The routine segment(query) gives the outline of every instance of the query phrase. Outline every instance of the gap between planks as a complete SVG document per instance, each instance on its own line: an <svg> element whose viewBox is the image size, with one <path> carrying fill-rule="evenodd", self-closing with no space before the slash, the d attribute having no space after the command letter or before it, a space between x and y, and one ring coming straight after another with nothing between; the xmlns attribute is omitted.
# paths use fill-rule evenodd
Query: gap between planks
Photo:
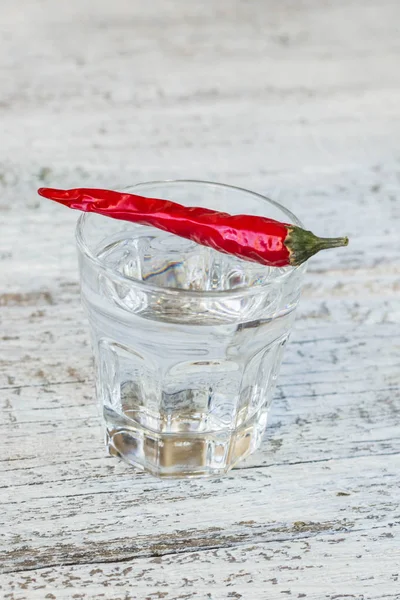
<svg viewBox="0 0 400 600"><path fill-rule="evenodd" d="M117 564L142 559L181 555L202 552L206 552L211 550L234 549L251 545L252 547L267 544L279 542L280 543L299 541L315 538L319 536L328 536L337 534L344 535L349 535L362 532L369 532L372 530L386 529L387 525L382 525L369 528L354 528L350 530L342 529L325 529L314 531L310 530L302 534L300 529L297 536L292 536L263 540L251 540L237 541L229 543L213 544L205 546L194 546L196 547L168 550L159 552L151 551L140 554L134 554L116 559L104 559L93 562L89 561L65 561L61 563L52 563L35 567L25 567L13 569L7 569L1 572L1 574L8 574L32 571L40 571L51 568L70 566L80 566L102 564Z"/></svg>

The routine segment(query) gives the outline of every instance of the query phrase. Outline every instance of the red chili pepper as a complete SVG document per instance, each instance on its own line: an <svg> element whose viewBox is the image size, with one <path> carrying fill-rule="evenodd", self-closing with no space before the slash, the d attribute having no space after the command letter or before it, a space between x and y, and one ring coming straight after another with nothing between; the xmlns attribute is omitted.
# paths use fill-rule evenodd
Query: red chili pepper
<svg viewBox="0 0 400 600"><path fill-rule="evenodd" d="M348 245L348 238L319 238L312 233L299 227L263 217L248 215L234 215L198 207L188 207L169 201L144 197L132 194L106 190L83 188L64 190L41 188L37 191L40 195L74 209L101 214L110 217L155 227L243 259L271 266L281 267L289 265L298 266L319 250Z"/></svg>

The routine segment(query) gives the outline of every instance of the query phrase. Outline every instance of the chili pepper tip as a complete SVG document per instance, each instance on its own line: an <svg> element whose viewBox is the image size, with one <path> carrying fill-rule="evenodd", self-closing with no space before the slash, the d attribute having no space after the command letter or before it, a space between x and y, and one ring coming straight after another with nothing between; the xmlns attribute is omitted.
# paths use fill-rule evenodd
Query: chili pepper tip
<svg viewBox="0 0 400 600"><path fill-rule="evenodd" d="M74 208L73 203L79 199L79 195L77 194L77 190L63 190L52 188L47 188L43 187L38 189L37 191L39 195L46 198L57 202L67 207Z"/></svg>
<svg viewBox="0 0 400 600"><path fill-rule="evenodd" d="M45 198L57 201L65 200L69 199L69 197L68 190L62 190L50 188L44 188L44 187L38 189L38 194Z"/></svg>

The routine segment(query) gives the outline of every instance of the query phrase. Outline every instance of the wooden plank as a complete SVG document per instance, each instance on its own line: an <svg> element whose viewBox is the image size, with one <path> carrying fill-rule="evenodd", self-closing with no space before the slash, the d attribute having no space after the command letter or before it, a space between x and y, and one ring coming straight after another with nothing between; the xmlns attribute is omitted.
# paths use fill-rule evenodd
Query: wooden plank
<svg viewBox="0 0 400 600"><path fill-rule="evenodd" d="M230 476L205 483L201 481L161 482L128 471L118 477L72 481L25 487L22 497L11 490L5 497L8 521L1 524L6 545L2 550L3 570L12 571L68 564L113 561L185 551L300 538L323 532L346 532L363 530L369 538L375 529L392 530L398 520L399 456L375 456L315 463L238 470ZM374 491L385 483L382 496ZM374 493L374 502L371 507L369 496Z"/></svg>
<svg viewBox="0 0 400 600"><path fill-rule="evenodd" d="M319 600L400 598L398 528L400 381L399 107L398 30L400 4L392 0L321 2L234 1L213 3L155 0L151 3L123 0L56 3L2 0L0 27L0 230L0 552L0 590L7 600L91 598L165 600L292 597ZM286 354L263 446L239 468L221 480L172 482L156 481L105 455L99 418L93 398L93 377L87 323L79 302L77 260L73 234L77 214L37 198L34 190L41 185L121 187L141 180L187 177L224 181L269 194L299 215L309 228L323 235L349 234L352 242L347 249L319 255L310 261L295 330Z"/></svg>
<svg viewBox="0 0 400 600"><path fill-rule="evenodd" d="M309 600L343 600L347 599L358 600L398 599L398 569L392 566L399 562L399 548L391 529L386 532L377 528L369 538L363 530L349 533L331 532L327 535L315 534L295 540L287 539L278 542L243 544L237 547L215 548L141 558L130 561L53 567L7 574L0 578L0 585L9 591L8 600L22 600L27 597L33 600L45 598L60 600L75 598L98 600L108 598L115 600L150 600L161 598L172 600L187 600L205 598L213 600L226 600L252 597L262 600L273 598L305 598ZM386 549L385 555L380 552L383 542Z"/></svg>

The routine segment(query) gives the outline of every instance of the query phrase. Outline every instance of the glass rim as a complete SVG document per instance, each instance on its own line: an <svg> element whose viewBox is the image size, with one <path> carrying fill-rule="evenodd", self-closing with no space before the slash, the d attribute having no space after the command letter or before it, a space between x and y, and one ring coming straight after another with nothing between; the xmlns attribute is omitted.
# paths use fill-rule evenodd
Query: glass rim
<svg viewBox="0 0 400 600"><path fill-rule="evenodd" d="M179 288L158 286L136 278L126 276L106 265L93 254L85 240L84 227L87 220L96 213L84 212L79 217L76 225L75 236L78 249L96 268L106 274L115 281L137 287L145 291L160 294L169 294L174 296L207 297L219 298L229 296L241 296L259 292L279 282L283 279L285 282L292 278L294 273L305 269L305 265L291 266L283 276L256 286L247 286L226 290L190 290ZM241 187L222 183L203 180L189 179L166 179L139 183L122 188L124 192L136 188L142 188L168 184L193 184L225 188L245 193L271 204L289 217L289 223L303 228L302 222L288 209L276 201L266 196Z"/></svg>

